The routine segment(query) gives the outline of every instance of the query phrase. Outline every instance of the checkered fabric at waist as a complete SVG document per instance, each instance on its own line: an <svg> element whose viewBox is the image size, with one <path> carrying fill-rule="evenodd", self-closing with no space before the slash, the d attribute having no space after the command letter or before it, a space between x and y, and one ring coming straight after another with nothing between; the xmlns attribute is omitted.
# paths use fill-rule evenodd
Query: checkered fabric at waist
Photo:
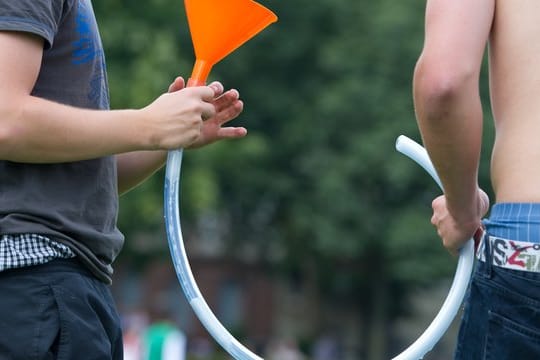
<svg viewBox="0 0 540 360"><path fill-rule="evenodd" d="M19 234L15 235L0 235L0 271L11 269L43 264L55 259L64 259L76 257L73 251L67 246L40 235L34 234Z"/></svg>

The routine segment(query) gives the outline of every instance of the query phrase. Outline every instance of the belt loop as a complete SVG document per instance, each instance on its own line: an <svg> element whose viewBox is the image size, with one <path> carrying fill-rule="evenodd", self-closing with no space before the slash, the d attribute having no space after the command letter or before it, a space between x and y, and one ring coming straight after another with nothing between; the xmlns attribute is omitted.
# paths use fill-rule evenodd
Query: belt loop
<svg viewBox="0 0 540 360"><path fill-rule="evenodd" d="M492 272L493 261L492 256L491 243L491 239L487 232L485 232L483 241L484 245L483 249L484 253L485 263L485 269L484 273L485 277L490 278L491 278Z"/></svg>

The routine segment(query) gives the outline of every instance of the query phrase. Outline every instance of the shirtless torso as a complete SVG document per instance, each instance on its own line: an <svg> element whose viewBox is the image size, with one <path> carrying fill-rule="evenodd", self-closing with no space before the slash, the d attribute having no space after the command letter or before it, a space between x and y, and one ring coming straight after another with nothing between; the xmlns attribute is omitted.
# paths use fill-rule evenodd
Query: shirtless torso
<svg viewBox="0 0 540 360"><path fill-rule="evenodd" d="M490 75L492 106L496 128L496 140L492 157L492 182L496 195L496 202L540 202L540 76L540 2L534 0L504 1L498 0L496 4L494 19L490 39Z"/></svg>

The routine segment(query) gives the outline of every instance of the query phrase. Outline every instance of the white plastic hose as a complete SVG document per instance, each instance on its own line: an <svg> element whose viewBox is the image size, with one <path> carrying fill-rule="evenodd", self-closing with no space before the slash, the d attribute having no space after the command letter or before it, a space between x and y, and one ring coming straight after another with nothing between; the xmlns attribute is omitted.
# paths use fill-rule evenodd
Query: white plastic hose
<svg viewBox="0 0 540 360"><path fill-rule="evenodd" d="M164 195L165 207L164 207L166 231L171 255L177 276L186 297L198 318L213 338L236 360L264 360L253 353L234 338L220 322L210 309L202 295L196 283L192 273L185 249L181 228L179 209L180 203L179 197L180 193L179 189L181 166L183 152L180 148L180 150L169 151L166 167L165 186Z"/></svg>
<svg viewBox="0 0 540 360"><path fill-rule="evenodd" d="M435 345L442 337L454 319L461 305L467 289L472 272L474 261L474 242L471 238L460 251L458 263L455 275L449 292L440 310L430 325L418 339L400 354L392 359L394 360L415 360L422 359ZM419 144L405 136L401 135L396 142L396 149L400 152L414 160L428 172L442 190L442 184L430 160L426 150Z"/></svg>
<svg viewBox="0 0 540 360"><path fill-rule="evenodd" d="M169 151L166 167L165 188L164 195L165 204L164 208L166 229L171 255L177 276L186 297L198 318L213 338L236 360L263 360L236 340L219 321L208 306L195 281L190 267L185 249L181 228L179 209L180 204L179 189L181 166L183 150ZM445 333L456 315L462 302L471 276L474 260L474 244L471 238L461 250L455 276L449 293L439 312L430 325L416 341L392 360L415 360L422 359L435 345ZM414 160L426 170L441 187L440 181L424 148L412 140L402 135L396 140L396 149L400 152Z"/></svg>

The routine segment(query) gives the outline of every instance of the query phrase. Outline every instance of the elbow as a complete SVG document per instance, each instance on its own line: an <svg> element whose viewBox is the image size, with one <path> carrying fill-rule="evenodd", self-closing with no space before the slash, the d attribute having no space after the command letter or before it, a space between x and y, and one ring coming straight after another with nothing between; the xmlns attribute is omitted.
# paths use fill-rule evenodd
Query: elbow
<svg viewBox="0 0 540 360"><path fill-rule="evenodd" d="M455 105L455 103L465 96L471 97L470 91L474 91L475 84L478 80L478 71L469 66L455 62L429 60L421 57L415 68L413 85L414 99L417 107L421 106L424 109L429 112L436 112Z"/></svg>

